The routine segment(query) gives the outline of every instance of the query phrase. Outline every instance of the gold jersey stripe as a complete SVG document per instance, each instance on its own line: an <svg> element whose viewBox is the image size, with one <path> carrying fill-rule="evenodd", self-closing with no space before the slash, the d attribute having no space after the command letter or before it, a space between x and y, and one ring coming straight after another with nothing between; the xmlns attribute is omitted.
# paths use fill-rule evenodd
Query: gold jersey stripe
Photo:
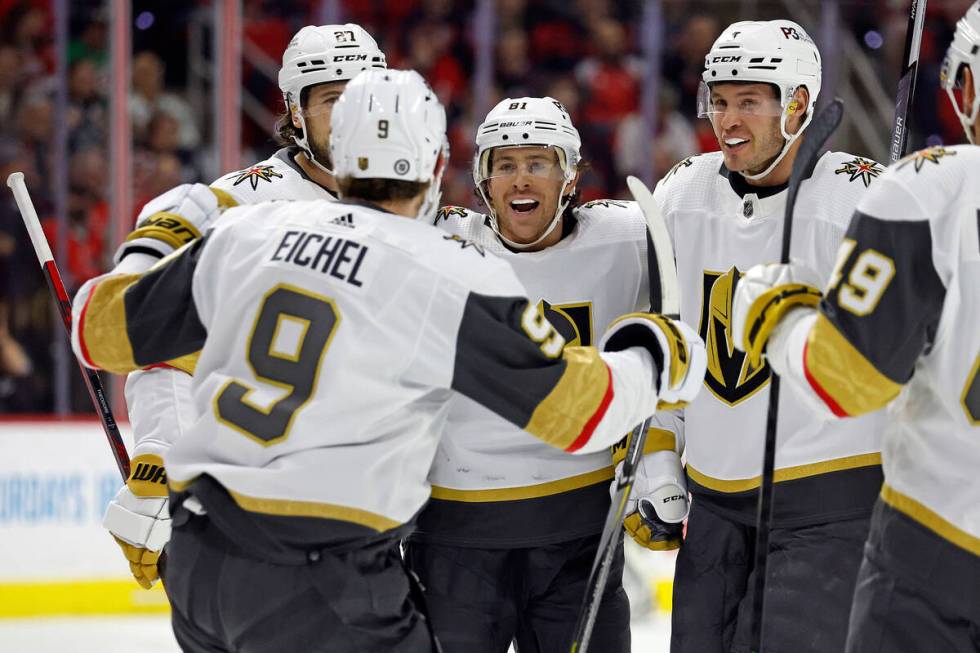
<svg viewBox="0 0 980 653"><path fill-rule="evenodd" d="M601 408L611 381L608 368L594 347L565 347L562 356L566 363L566 367L558 382L548 395L538 404L524 429L546 443L564 450L575 443L596 413Z"/></svg>
<svg viewBox="0 0 980 653"><path fill-rule="evenodd" d="M165 365L182 371L188 374L193 375L196 368L196 365L200 357L201 352L199 351L168 361Z"/></svg>
<svg viewBox="0 0 980 653"><path fill-rule="evenodd" d="M240 508L249 512L288 517L307 517L338 520L361 525L379 532L387 531L402 525L402 523L376 513L353 507L326 503L254 497L242 494L225 487L225 489ZM187 481L170 480L169 487L173 490L179 492L188 488L197 478L193 478Z"/></svg>
<svg viewBox="0 0 980 653"><path fill-rule="evenodd" d="M672 432L665 429L650 427L647 432L647 437L644 444L644 455L660 451L676 451L676 435ZM612 456L613 464L617 465L624 460L628 449L629 433L623 439L612 448Z"/></svg>
<svg viewBox="0 0 980 653"><path fill-rule="evenodd" d="M774 473L774 482L780 482L799 479L827 473L865 467L881 465L881 454L876 452L851 456L813 463L776 469ZM688 464L687 469L688 475L696 482L703 487L720 492L733 493L751 490L759 487L761 480L761 475L750 478L729 480L719 479L704 474Z"/></svg>
<svg viewBox="0 0 980 653"><path fill-rule="evenodd" d="M823 314L819 313L815 324L809 334L804 355L804 371L809 382L816 392L838 416L859 416L876 410L884 406L897 396L902 386L879 372L869 360L857 350Z"/></svg>
<svg viewBox="0 0 980 653"><path fill-rule="evenodd" d="M216 197L218 201L218 207L222 212L230 208L238 206L238 203L231 194L224 190L213 186L208 187Z"/></svg>
<svg viewBox="0 0 980 653"><path fill-rule="evenodd" d="M609 466L594 471L570 477L544 483L528 486L475 490L455 489L432 485L431 492L432 497L436 499L472 503L477 503L503 501L509 501L549 496L581 488L611 480L614 475L614 466Z"/></svg>
<svg viewBox="0 0 980 653"><path fill-rule="evenodd" d="M916 500L897 491L886 483L881 489L881 497L884 502L896 510L910 517L942 538L975 555L980 557L980 538L961 529Z"/></svg>
<svg viewBox="0 0 980 653"><path fill-rule="evenodd" d="M79 318L79 339L84 356L89 363L110 372L125 374L140 368L134 361L132 347L128 337L124 298L126 289L132 285L140 278L140 274L126 274L106 277L93 287Z"/></svg>

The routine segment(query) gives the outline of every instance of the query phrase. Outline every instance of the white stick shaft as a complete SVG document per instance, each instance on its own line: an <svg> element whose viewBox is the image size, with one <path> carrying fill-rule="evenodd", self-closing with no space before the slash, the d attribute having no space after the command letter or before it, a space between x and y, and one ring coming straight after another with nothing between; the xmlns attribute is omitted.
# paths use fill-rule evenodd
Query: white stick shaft
<svg viewBox="0 0 980 653"><path fill-rule="evenodd" d="M7 185L11 188L17 205L32 242L41 266L53 259L49 245L43 232L42 227L26 186L23 173L18 171L9 175L7 179Z"/></svg>
<svg viewBox="0 0 980 653"><path fill-rule="evenodd" d="M626 183L644 215L655 251L661 286L662 307L661 312L666 315L679 315L679 288L672 242L661 212L652 194L643 182L634 176L629 176Z"/></svg>

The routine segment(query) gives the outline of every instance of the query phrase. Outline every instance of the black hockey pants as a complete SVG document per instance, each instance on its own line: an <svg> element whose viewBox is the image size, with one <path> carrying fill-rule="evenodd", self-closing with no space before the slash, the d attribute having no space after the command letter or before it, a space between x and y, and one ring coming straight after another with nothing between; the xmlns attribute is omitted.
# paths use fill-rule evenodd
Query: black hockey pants
<svg viewBox="0 0 980 653"><path fill-rule="evenodd" d="M185 653L239 653L433 653L434 647L426 620L410 597L410 580L402 564L397 541L365 547L338 554L310 551L304 559L272 562L247 555L204 516L193 515L181 506L174 513L172 537L167 547L164 583L172 608L172 623L176 639Z"/></svg>
<svg viewBox="0 0 980 653"><path fill-rule="evenodd" d="M775 528L771 531L766 585L764 653L838 653L844 650L849 612L864 543L868 535L869 518L862 518L794 528ZM752 614L753 562L756 529L720 516L700 504L695 496L688 522L686 538L679 551L674 578L671 653L748 653Z"/></svg>
<svg viewBox="0 0 980 653"><path fill-rule="evenodd" d="M871 532L860 571L852 609L846 652L851 653L977 653L980 649L980 557L945 540L915 521L879 500L872 521Z"/></svg>
<svg viewBox="0 0 980 653"><path fill-rule="evenodd" d="M445 653L506 653L513 640L518 653L567 653L583 598L588 577L596 552L599 538L598 534L566 542L518 549L480 549L409 541L405 546L406 561L424 583L427 608L433 627ZM593 633L589 650L601 653L630 653L630 620L629 601L622 585L624 556L621 544L615 563L611 570Z"/></svg>

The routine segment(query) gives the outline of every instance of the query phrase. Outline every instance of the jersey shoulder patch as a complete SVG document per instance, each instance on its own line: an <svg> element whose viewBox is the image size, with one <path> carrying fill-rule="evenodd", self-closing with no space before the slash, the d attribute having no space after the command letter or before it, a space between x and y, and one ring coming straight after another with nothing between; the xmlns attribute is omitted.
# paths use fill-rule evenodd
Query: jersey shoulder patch
<svg viewBox="0 0 980 653"><path fill-rule="evenodd" d="M310 200L321 199L332 200L336 199L327 191L301 174L278 156L274 156L243 169L224 175L210 185L229 194L240 204L252 204L273 200Z"/></svg>
<svg viewBox="0 0 980 653"><path fill-rule="evenodd" d="M901 171L907 169L909 173L919 174L922 170L928 166L939 166L944 161L948 161L950 157L954 157L959 154L958 150L954 148L942 146L935 146L916 151L900 160L895 165L896 171Z"/></svg>
<svg viewBox="0 0 980 653"><path fill-rule="evenodd" d="M435 224L444 221L448 222L452 220L478 219L481 221L485 216L477 212L471 210L464 207L452 205L448 205L440 208L436 215Z"/></svg>
<svg viewBox="0 0 980 653"><path fill-rule="evenodd" d="M845 160L837 162L833 171L836 176L841 176L850 183L860 183L866 188L870 186L872 181L885 172L885 168L877 162L871 159L859 156L854 156L846 155Z"/></svg>

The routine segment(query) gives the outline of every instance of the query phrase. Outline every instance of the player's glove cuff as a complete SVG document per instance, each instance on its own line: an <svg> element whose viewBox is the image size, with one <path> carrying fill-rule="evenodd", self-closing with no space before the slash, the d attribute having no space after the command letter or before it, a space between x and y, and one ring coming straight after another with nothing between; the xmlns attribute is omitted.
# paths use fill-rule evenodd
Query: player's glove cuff
<svg viewBox="0 0 980 653"><path fill-rule="evenodd" d="M655 513L646 500L640 500L639 505L639 510L627 516L624 521L624 528L637 544L652 551L664 551L678 549L681 544L683 532L683 523L666 523L656 519ZM653 515L652 519L649 515Z"/></svg>
<svg viewBox="0 0 980 653"><path fill-rule="evenodd" d="M763 355L772 332L787 313L799 307L815 307L823 296L817 286L816 273L801 265L780 265L754 266L739 281L733 305L733 342L736 347L745 351L751 365L757 367L761 365Z"/></svg>
<svg viewBox="0 0 980 653"><path fill-rule="evenodd" d="M685 323L658 314L644 313L633 313L622 316L611 325L600 342L600 348L604 351L620 351L632 347L643 347L650 353L657 368L658 409L672 409L681 407L694 398L700 389L706 368L706 355L703 340Z"/></svg>

